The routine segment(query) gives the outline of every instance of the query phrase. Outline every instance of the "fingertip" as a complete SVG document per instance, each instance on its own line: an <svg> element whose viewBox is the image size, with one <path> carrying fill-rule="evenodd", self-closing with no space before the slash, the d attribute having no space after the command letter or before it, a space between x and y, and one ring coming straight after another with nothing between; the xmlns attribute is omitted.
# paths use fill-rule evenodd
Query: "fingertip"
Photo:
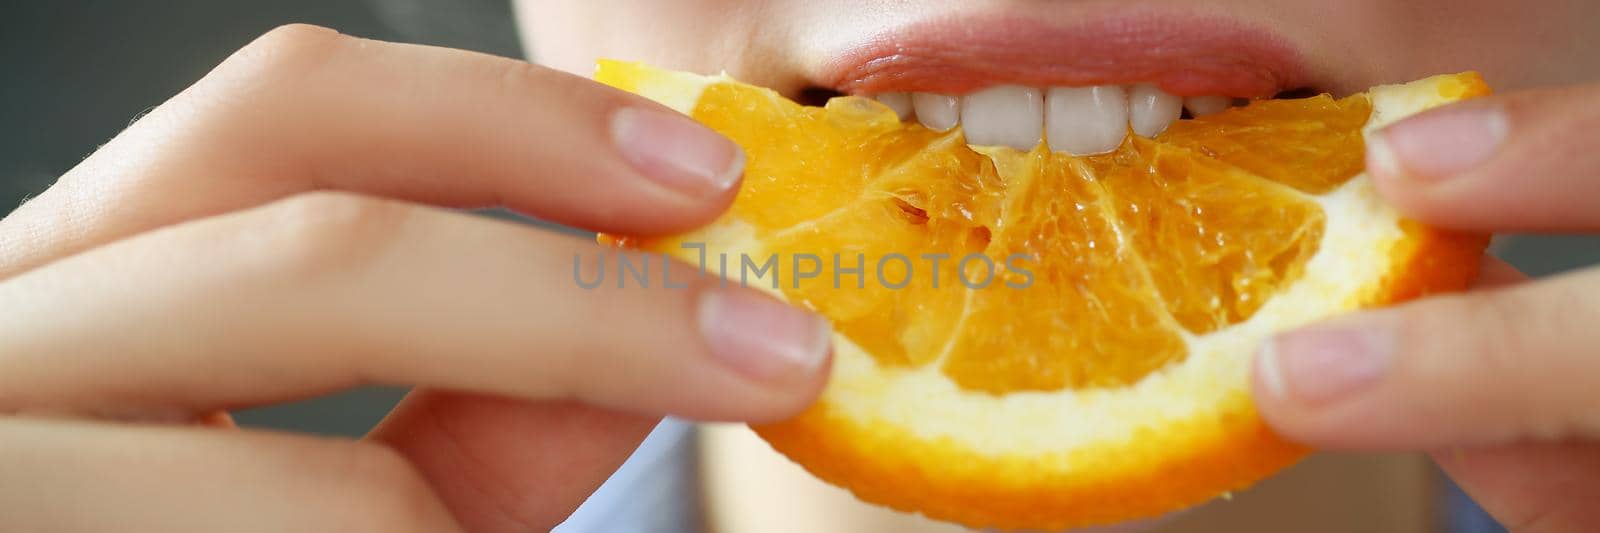
<svg viewBox="0 0 1600 533"><path fill-rule="evenodd" d="M798 378L803 379L815 376L831 351L832 328L826 318L747 289L709 288L701 293L697 316L701 332L714 359L746 378L761 382L783 382Z"/></svg>
<svg viewBox="0 0 1600 533"><path fill-rule="evenodd" d="M1471 231L1579 231L1594 227L1597 220L1592 204L1600 188L1600 180L1591 179L1600 169L1600 153L1589 146L1595 119L1600 116L1600 104L1596 104L1600 86L1577 86L1520 92L1463 101L1416 114L1367 135L1365 164L1380 196L1409 217L1434 226Z"/></svg>
<svg viewBox="0 0 1600 533"><path fill-rule="evenodd" d="M1252 389L1259 413L1278 432L1294 440L1323 445L1356 445L1350 438L1368 428L1355 428L1348 423L1352 414L1359 417L1373 408L1373 398L1383 399L1382 384L1393 365L1395 342L1392 323L1382 312L1343 318L1280 334L1263 341L1254 358L1252 369Z"/></svg>
<svg viewBox="0 0 1600 533"><path fill-rule="evenodd" d="M1367 134L1365 160L1366 170L1380 196L1386 201L1409 215L1427 219L1429 215L1426 202L1418 202L1426 199L1419 195L1418 182L1408 177L1405 169L1387 138L1386 130L1378 130Z"/></svg>
<svg viewBox="0 0 1600 533"><path fill-rule="evenodd" d="M1380 129L1367 134L1366 138L1365 157L1366 170L1373 179L1380 183L1399 183L1404 177L1404 169L1386 137L1386 129Z"/></svg>
<svg viewBox="0 0 1600 533"><path fill-rule="evenodd" d="M738 184L743 174L746 159L743 150L731 140L686 116L655 106L625 106L613 111L610 127L612 140L623 157L646 180L678 195L690 203L721 203Z"/></svg>
<svg viewBox="0 0 1600 533"><path fill-rule="evenodd" d="M696 317L707 351L713 361L741 378L767 401L750 404L752 421L767 421L785 418L796 414L810 404L820 392L830 369L833 350L833 330L829 321L818 314L798 308L756 291L743 288L709 287L702 291L697 306Z"/></svg>
<svg viewBox="0 0 1600 533"><path fill-rule="evenodd" d="M830 356L819 368L817 372L782 385L770 392L769 400L755 407L752 412L742 418L743 422L757 424L778 422L790 419L801 414L815 403L825 388L832 365L831 351Z"/></svg>
<svg viewBox="0 0 1600 533"><path fill-rule="evenodd" d="M1296 442L1314 443L1319 434L1315 431L1316 419L1313 412L1309 417L1304 406L1290 397L1281 366L1277 338L1269 338L1263 342L1253 359L1252 370L1252 394L1259 416L1277 433Z"/></svg>
<svg viewBox="0 0 1600 533"><path fill-rule="evenodd" d="M1468 101L1426 111L1397 122L1367 135L1367 161L1369 169L1393 181L1421 188L1443 185L1460 178L1467 178L1500 152L1508 137L1509 123L1504 107L1492 98Z"/></svg>
<svg viewBox="0 0 1600 533"><path fill-rule="evenodd" d="M1253 369L1254 386L1257 393L1257 397L1269 401L1279 401L1285 397L1286 391L1278 360L1277 338L1273 337L1265 340L1255 355Z"/></svg>
<svg viewBox="0 0 1600 533"><path fill-rule="evenodd" d="M1423 112L1367 134L1365 159L1366 169L1378 191L1387 201L1409 215L1429 223L1447 226L1472 225L1485 192L1484 181L1498 182L1485 172L1488 163L1500 153L1508 135L1508 121L1503 106L1492 100L1475 100Z"/></svg>
<svg viewBox="0 0 1600 533"><path fill-rule="evenodd" d="M1393 364L1395 341L1393 331L1380 312L1367 316L1357 316L1282 334L1265 342L1257 357L1258 376L1264 390L1269 396L1311 407L1329 405L1349 400L1377 384Z"/></svg>

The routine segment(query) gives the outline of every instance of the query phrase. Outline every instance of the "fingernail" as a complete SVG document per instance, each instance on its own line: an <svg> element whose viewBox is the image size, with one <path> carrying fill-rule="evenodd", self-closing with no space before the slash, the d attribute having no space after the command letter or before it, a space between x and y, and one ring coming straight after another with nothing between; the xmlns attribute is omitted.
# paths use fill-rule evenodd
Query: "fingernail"
<svg viewBox="0 0 1600 533"><path fill-rule="evenodd" d="M830 352L832 330L828 321L818 315L791 306L749 290L712 288L703 293L699 311L700 327L714 357L745 375L762 381L809 374L820 368Z"/></svg>
<svg viewBox="0 0 1600 533"><path fill-rule="evenodd" d="M738 146L728 139L682 115L650 109L625 107L614 112L611 126L614 140L624 157L641 173L659 184L686 195L696 198L717 195L733 187L744 170L744 153Z"/></svg>
<svg viewBox="0 0 1600 533"><path fill-rule="evenodd" d="M1473 102L1423 114L1397 122L1370 135L1367 142L1367 165L1370 170L1380 176L1435 181L1442 181L1461 174L1481 165L1497 152L1507 137L1508 122L1502 108L1498 104Z"/></svg>
<svg viewBox="0 0 1600 533"><path fill-rule="evenodd" d="M1310 405L1324 404L1348 397L1379 381L1390 366L1394 350L1394 335L1380 323L1364 322L1356 324L1334 324L1319 326L1279 335L1264 342L1256 360L1256 371L1268 392L1275 396L1288 398Z"/></svg>

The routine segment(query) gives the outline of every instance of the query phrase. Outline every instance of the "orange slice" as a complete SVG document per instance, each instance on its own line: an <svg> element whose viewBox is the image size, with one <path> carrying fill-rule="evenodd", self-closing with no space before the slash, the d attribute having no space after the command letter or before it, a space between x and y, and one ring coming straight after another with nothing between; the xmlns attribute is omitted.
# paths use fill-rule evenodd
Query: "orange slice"
<svg viewBox="0 0 1600 533"><path fill-rule="evenodd" d="M975 527L1058 529L1154 516L1240 489L1302 457L1308 450L1277 438L1258 418L1249 395L1250 356L1267 335L1346 311L1462 287L1473 277L1487 237L1447 233L1407 221L1380 200L1362 169L1364 132L1424 109L1489 92L1476 73L1441 76L1349 97L1260 101L1216 115L1178 122L1154 139L1131 137L1114 153L1090 157L967 146L959 131L940 133L902 122L887 108L866 98L836 98L822 108L798 106L771 91L716 77L662 71L637 64L602 62L597 78L679 109L738 142L749 156L744 185L731 209L716 222L687 234L651 239L615 237L624 245L669 253L728 276L829 316L837 330L831 380L819 400L797 419L755 428L772 446L821 478L849 489L863 500Z"/></svg>

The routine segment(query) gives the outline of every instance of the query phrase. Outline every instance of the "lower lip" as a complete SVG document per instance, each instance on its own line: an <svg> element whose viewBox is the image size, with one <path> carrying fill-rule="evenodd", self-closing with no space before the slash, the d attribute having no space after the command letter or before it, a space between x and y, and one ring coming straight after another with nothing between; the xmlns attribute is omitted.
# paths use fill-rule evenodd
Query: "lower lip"
<svg viewBox="0 0 1600 533"><path fill-rule="evenodd" d="M831 61L824 81L840 91L853 94L874 94L886 92L925 92L959 95L1001 83L1042 87L1153 83L1170 93L1183 96L1218 95L1249 98L1270 96L1286 89L1304 87L1305 78L1299 54L1278 35L1231 20L1208 17L1138 14L1122 14L1067 26L1057 26L1011 16L997 18L963 17L926 22L876 37Z"/></svg>

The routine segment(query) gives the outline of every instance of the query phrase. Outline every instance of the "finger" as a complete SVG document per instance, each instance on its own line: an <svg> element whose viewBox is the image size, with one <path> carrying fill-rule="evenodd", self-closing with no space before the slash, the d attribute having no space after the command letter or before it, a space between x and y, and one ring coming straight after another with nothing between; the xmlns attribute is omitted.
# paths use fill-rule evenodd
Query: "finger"
<svg viewBox="0 0 1600 533"><path fill-rule="evenodd" d="M442 48L386 43L343 36L326 29L297 25L276 29L235 54L204 79L151 112L0 224L0 278L87 248L164 225L244 208L308 190L337 189L456 207L504 206L560 223L622 233L657 233L690 227L713 218L730 201L742 167L742 155L732 142L653 102L573 76L515 60Z"/></svg>
<svg viewBox="0 0 1600 533"><path fill-rule="evenodd" d="M1486 289L1504 287L1527 281L1529 277L1511 265L1500 259L1490 255L1483 255L1478 271L1478 278L1472 282L1471 287L1475 289Z"/></svg>
<svg viewBox="0 0 1600 533"><path fill-rule="evenodd" d="M1593 504L1600 496L1600 446L1592 442L1529 442L1479 449L1454 449L1433 453L1434 459L1470 496L1509 531L1526 532L1584 531L1600 521L1600 507Z"/></svg>
<svg viewBox="0 0 1600 533"><path fill-rule="evenodd" d="M419 471L466 529L474 533L548 531L563 521L625 461L660 418L622 413L565 402L533 402L436 391L414 391L368 436L401 452Z"/></svg>
<svg viewBox="0 0 1600 533"><path fill-rule="evenodd" d="M693 275L694 267L680 263L663 273L663 257L604 250L590 242L472 215L340 193L315 193L246 211L153 232L78 255L0 284L0 408L67 407L105 416L169 417L292 399L366 383L418 385L536 399L570 398L607 407L701 418L769 420L791 415L816 395L826 372L829 338L827 321L750 290ZM656 279L619 279L622 257ZM608 277L591 289L581 285L598 279L597 261Z"/></svg>
<svg viewBox="0 0 1600 533"><path fill-rule="evenodd" d="M1423 221L1451 228L1487 231L1507 230L1572 231L1600 229L1600 158L1600 140L1595 133L1600 126L1600 84L1533 91L1472 100L1429 111L1391 125L1368 138L1367 164L1381 193L1402 210Z"/></svg>
<svg viewBox="0 0 1600 533"><path fill-rule="evenodd" d="M415 470L393 451L378 445L296 436L174 427L120 426L11 418L0 421L0 503L0 527L8 531L137 532L167 533L321 531L378 532L439 532L462 531Z"/></svg>
<svg viewBox="0 0 1600 533"><path fill-rule="evenodd" d="M1600 361L1593 348L1600 343L1600 301L1589 296L1600 290L1600 269L1510 287L1435 298L1395 308L1344 317L1270 340L1256 359L1255 392L1260 411L1275 428L1291 438L1328 447L1362 449L1410 450L1498 444L1529 438L1600 437L1600 409L1593 400L1594 383L1600 383Z"/></svg>

